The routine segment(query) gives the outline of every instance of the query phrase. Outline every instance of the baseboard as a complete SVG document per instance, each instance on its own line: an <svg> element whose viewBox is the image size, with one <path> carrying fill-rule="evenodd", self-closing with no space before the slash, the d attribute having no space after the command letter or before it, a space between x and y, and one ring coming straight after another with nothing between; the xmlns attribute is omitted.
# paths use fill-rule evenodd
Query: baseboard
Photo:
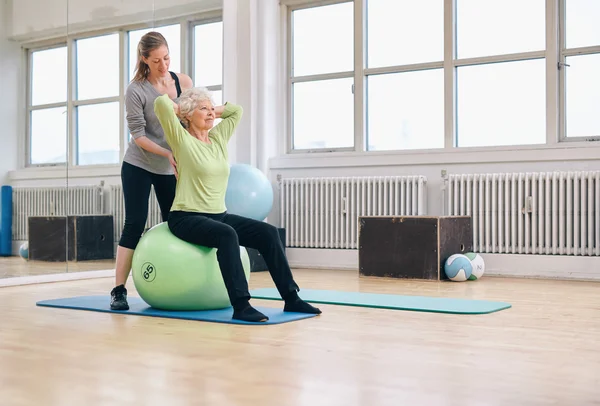
<svg viewBox="0 0 600 406"><path fill-rule="evenodd" d="M0 279L0 288L5 287L27 285L44 283L48 283L69 281L91 279L115 277L115 269L110 270L101 270L65 273L38 275L15 277Z"/></svg>
<svg viewBox="0 0 600 406"><path fill-rule="evenodd" d="M539 255L499 254L482 254L486 268L486 275L491 276L552 279L591 281L600 281L600 257L583 257ZM291 268L297 268L347 270L358 270L358 250L350 250L288 248L287 255ZM105 270L26 276L0 279L0 287L4 287L24 285L68 281L114 277L115 269Z"/></svg>
<svg viewBox="0 0 600 406"><path fill-rule="evenodd" d="M600 281L600 257L586 257L543 255L497 254L482 254L486 268L486 275L493 276L535 278L595 281ZM330 269L341 270L358 270L358 250L315 249L307 248L287 248L288 259L292 268Z"/></svg>

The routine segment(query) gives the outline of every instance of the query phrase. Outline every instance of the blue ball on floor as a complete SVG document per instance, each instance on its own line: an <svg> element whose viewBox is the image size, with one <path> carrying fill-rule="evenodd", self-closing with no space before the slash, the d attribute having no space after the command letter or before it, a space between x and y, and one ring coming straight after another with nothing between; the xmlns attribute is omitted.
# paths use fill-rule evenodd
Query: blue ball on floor
<svg viewBox="0 0 600 406"><path fill-rule="evenodd" d="M471 276L473 271L473 267L470 259L466 255L460 254L454 254L449 257L445 262L444 266L444 270L447 276L451 280L460 282L468 280Z"/></svg>
<svg viewBox="0 0 600 406"><path fill-rule="evenodd" d="M252 166L245 164L235 164L230 167L230 174L225 199L226 208L228 213L250 218L255 220L262 221L266 218L272 209L273 201L273 191L271 183L265 175L258 169Z"/></svg>
<svg viewBox="0 0 600 406"><path fill-rule="evenodd" d="M26 260L28 260L29 254L29 248L28 241L26 241L20 246L19 251L19 256Z"/></svg>

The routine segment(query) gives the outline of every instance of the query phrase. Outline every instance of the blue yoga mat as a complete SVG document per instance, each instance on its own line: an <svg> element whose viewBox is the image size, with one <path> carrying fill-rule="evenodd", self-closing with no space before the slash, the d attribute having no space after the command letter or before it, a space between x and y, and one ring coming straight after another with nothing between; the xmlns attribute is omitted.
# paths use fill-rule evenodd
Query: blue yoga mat
<svg viewBox="0 0 600 406"><path fill-rule="evenodd" d="M299 293L300 297L308 302L339 305L414 311L459 314L486 314L506 309L511 307L509 303L477 300L398 295L335 291L329 290L320 290L302 289ZM250 291L252 298L259 299L282 300L276 288L262 288Z"/></svg>
<svg viewBox="0 0 600 406"><path fill-rule="evenodd" d="M248 322L232 319L233 309L231 308L217 310L195 311L167 311L155 309L150 307L142 300L136 297L128 297L128 301L130 309L126 311L114 311L109 308L110 297L106 296L81 296L75 297L38 301L37 306L93 311L131 315L137 315L167 318L213 322L235 324L260 325L268 325L285 323L309 318L316 316L311 314L284 312L282 308L254 307L267 316L269 320L265 322Z"/></svg>

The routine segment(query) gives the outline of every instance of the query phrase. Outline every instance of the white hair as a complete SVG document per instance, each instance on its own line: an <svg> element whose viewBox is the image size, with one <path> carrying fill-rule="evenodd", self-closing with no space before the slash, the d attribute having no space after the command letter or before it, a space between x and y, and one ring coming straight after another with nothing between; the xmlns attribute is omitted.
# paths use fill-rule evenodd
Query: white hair
<svg viewBox="0 0 600 406"><path fill-rule="evenodd" d="M193 112L199 105L203 101L210 101L214 107L214 102L212 97L212 93L207 89L203 87L193 87L182 92L177 102L179 106L179 117L182 121L185 127L189 128L190 119L189 118Z"/></svg>

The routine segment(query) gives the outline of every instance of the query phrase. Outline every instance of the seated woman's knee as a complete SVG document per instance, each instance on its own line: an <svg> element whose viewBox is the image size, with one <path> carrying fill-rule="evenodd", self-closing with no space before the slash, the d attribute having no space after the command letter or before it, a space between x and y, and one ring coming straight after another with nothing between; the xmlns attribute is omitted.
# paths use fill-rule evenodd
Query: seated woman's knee
<svg viewBox="0 0 600 406"><path fill-rule="evenodd" d="M236 232L231 226L223 224L223 225L219 230L219 235L222 246L224 244L233 244L238 245L239 243L238 236Z"/></svg>
<svg viewBox="0 0 600 406"><path fill-rule="evenodd" d="M261 238L269 242L272 242L279 239L279 234L278 229L274 226L270 224L266 223L262 223L261 226L262 230L261 231Z"/></svg>

